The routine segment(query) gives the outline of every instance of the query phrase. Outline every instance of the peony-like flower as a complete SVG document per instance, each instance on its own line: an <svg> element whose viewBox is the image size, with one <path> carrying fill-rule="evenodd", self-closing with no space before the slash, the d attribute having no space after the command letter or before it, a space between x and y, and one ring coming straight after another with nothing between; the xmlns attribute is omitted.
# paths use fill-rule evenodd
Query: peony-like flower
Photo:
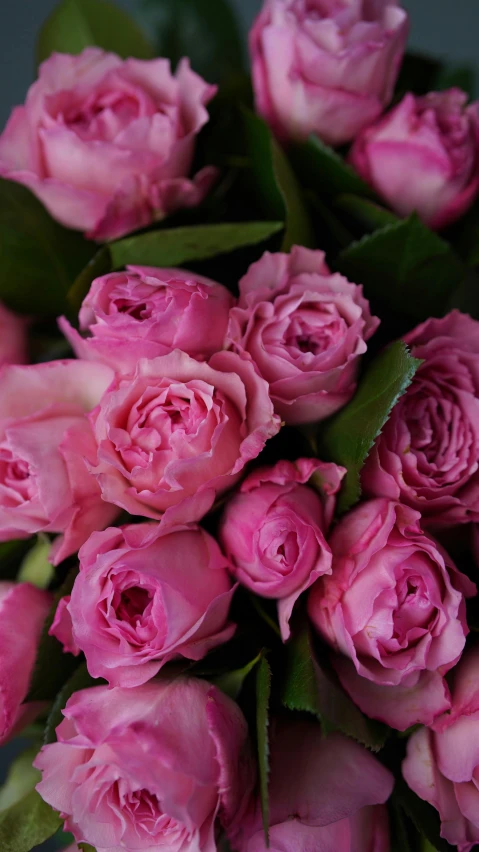
<svg viewBox="0 0 479 852"><path fill-rule="evenodd" d="M206 359L224 348L230 308L234 305L234 299L225 287L196 274L178 269L161 269L131 266L124 272L116 272L96 279L83 303L79 317L81 330L90 333L85 340L69 324L65 318L60 319L60 325L78 357L108 363L117 371L133 371L140 358L152 358L170 353L173 349L180 349L198 360Z"/></svg>
<svg viewBox="0 0 479 852"><path fill-rule="evenodd" d="M290 255L265 253L258 262L252 265L240 283L240 295L238 307L232 309L228 335L230 342L236 350L249 354L259 372L269 383L271 396L276 410L287 423L298 424L324 419L346 404L355 392L360 356L366 352L366 342L379 326L379 320L371 316L369 304L362 294L362 287L351 283L340 274L331 274L326 265L323 252L294 247Z"/></svg>
<svg viewBox="0 0 479 852"><path fill-rule="evenodd" d="M441 229L451 224L465 213L479 195L479 116L478 103L467 105L467 95L458 88L443 92L435 92L419 98L410 93L385 116L369 127L357 138L350 154L350 162L365 181L401 216L406 216L416 211L425 224L434 229Z"/></svg>
<svg viewBox="0 0 479 852"><path fill-rule="evenodd" d="M421 530L419 512L385 498L364 502L342 518L333 532L330 543L333 554L333 570L331 575L322 577L312 589L309 600L309 614L315 627L333 647L344 655L334 662L344 688L366 714L400 730L404 730L416 723L430 724L450 706L450 696L444 676L458 661L464 648L467 629L464 596L473 596L477 589L470 580L458 572L441 546Z"/></svg>
<svg viewBox="0 0 479 852"><path fill-rule="evenodd" d="M254 90L257 110L268 122L279 137L286 139L306 139L312 132L333 146L352 140L360 130L377 118L391 98L404 52L408 31L408 16L395 0L276 0L265 0L263 8L252 28L250 38Z"/></svg>
<svg viewBox="0 0 479 852"><path fill-rule="evenodd" d="M30 678L36 657L37 647L44 621L48 613L51 601L48 593L27 583L0 582L0 744L6 741L15 728L25 725L35 716L40 708L37 703L23 705L29 686Z"/></svg>
<svg viewBox="0 0 479 852"><path fill-rule="evenodd" d="M58 361L27 366L5 366L0 375L0 541L26 538L39 531L64 534L52 545L51 560L55 565L79 549L92 531L103 528L113 520L118 510L102 500L99 485L87 468L87 463L95 460L96 446L92 430L86 415L97 404L113 378L113 371L105 365L74 361Z"/></svg>
<svg viewBox="0 0 479 852"><path fill-rule="evenodd" d="M181 61L175 75L171 73L169 61L164 59L123 61L117 55L89 47L79 55L54 54L41 65L38 79L29 90L25 105L15 108L0 139L0 175L26 185L64 226L86 232L93 240L109 240L145 226L179 208L196 206L209 190L215 173L211 168L203 169L191 181L188 177L194 156L196 135L208 120L206 107L216 90L192 71L186 58Z"/></svg>
<svg viewBox="0 0 479 852"><path fill-rule="evenodd" d="M240 824L255 781L246 721L237 705L206 681L179 678L171 682L162 680L131 689L96 687L75 693L69 700L63 712L65 718L56 730L58 742L44 747L35 761L43 776L37 788L43 799L60 812L76 841L89 843L99 852L133 852L164 849L170 852L216 852L215 819L230 831Z"/></svg>
<svg viewBox="0 0 479 852"><path fill-rule="evenodd" d="M389 852L389 835L386 809L380 806L389 798L393 788L393 775L365 749L346 737L336 733L323 737L317 721L275 721L272 727L269 797L270 807L270 852L358 852ZM253 811L249 813L238 839L233 838L233 848L238 848L239 852L266 852L260 805L258 801Z"/></svg>
<svg viewBox="0 0 479 852"><path fill-rule="evenodd" d="M452 674L452 712L440 719L434 729L422 728L411 737L408 743L407 756L403 764L403 775L410 788L421 798L427 801L438 810L441 820L441 836L461 852L470 852L479 843L479 651L477 646L467 650L457 667Z"/></svg>
<svg viewBox="0 0 479 852"><path fill-rule="evenodd" d="M0 366L7 364L24 364L27 360L27 323L26 319L15 314L9 310L0 301Z"/></svg>
<svg viewBox="0 0 479 852"><path fill-rule="evenodd" d="M231 352L219 352L207 363L197 361L176 349L170 355L140 361L134 376L119 377L102 399L100 405L91 417L98 446L97 462L93 469L105 500L120 506L132 514L160 520L166 512L165 522L183 523L198 520L211 508L217 495L235 485L246 463L259 455L267 440L279 431L280 421L274 414L267 383L257 374L252 364Z"/></svg>
<svg viewBox="0 0 479 852"><path fill-rule="evenodd" d="M227 505L220 525L220 539L229 558L235 578L254 593L267 598L277 599L279 622L284 642L290 635L289 621L296 601L321 575L331 573L332 555L326 537L334 513L336 498L345 470L335 465L311 459L299 459L295 462L280 461L273 467L260 469L249 475ZM313 477L322 495L307 484Z"/></svg>
<svg viewBox="0 0 479 852"><path fill-rule="evenodd" d="M231 638L236 627L228 621L228 612L234 591L227 570L229 566L214 539L199 527L168 528L164 531L157 524L149 523L109 529L92 534L79 553L80 570L69 598L65 598L58 614L59 630L55 621L49 633L66 639L66 650L83 650L91 676L105 678L111 686L133 687L144 683L156 675L164 663L180 657L198 661L213 648ZM68 614L70 618L70 635L65 631Z"/></svg>
<svg viewBox="0 0 479 852"><path fill-rule="evenodd" d="M368 494L398 500L419 510L423 517L423 524L432 527L450 526L479 520L479 323L467 315L454 311L443 318L428 320L404 337L415 357L424 360L405 395L399 400L368 458L362 473L363 488Z"/></svg>

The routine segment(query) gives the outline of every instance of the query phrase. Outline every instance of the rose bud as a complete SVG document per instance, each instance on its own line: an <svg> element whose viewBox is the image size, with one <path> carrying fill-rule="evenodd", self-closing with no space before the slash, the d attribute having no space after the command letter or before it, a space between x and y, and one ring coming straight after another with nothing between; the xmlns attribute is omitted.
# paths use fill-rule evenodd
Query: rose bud
<svg viewBox="0 0 479 852"><path fill-rule="evenodd" d="M412 331L404 338L414 356L423 361L405 395L400 398L368 458L362 473L363 490L373 496L383 496L406 503L422 513L423 525L431 528L455 525L479 520L479 323L467 315L454 311L442 319L430 319Z"/></svg>
<svg viewBox="0 0 479 852"><path fill-rule="evenodd" d="M17 315L9 310L0 301L0 366L7 364L24 364L27 360L27 320L23 317Z"/></svg>
<svg viewBox="0 0 479 852"><path fill-rule="evenodd" d="M211 509L217 495L234 486L247 462L259 455L267 440L279 431L280 421L274 414L267 383L257 374L252 363L231 352L219 352L207 363L197 361L176 349L169 355L139 362L134 376L118 377L91 417L98 446L97 464L92 467L101 488L104 500L120 506L133 515L141 515L171 523L183 523L198 520Z"/></svg>
<svg viewBox="0 0 479 852"><path fill-rule="evenodd" d="M75 361L55 361L43 364L4 367L0 375L0 541L27 538L37 532L63 533L53 546L50 559L55 565L78 550L93 530L101 529L113 520L119 510L102 500L98 483L88 470L87 463L95 460L97 450L92 430L86 415L97 404L113 378L113 371L105 365Z"/></svg>
<svg viewBox="0 0 479 852"><path fill-rule="evenodd" d="M177 269L158 269L146 267L127 267L127 272L116 272L96 279L83 303L79 317L81 330L90 333L84 340L63 317L59 324L78 357L107 363L118 371L127 372L135 367L140 358L152 358L170 353L173 349L180 349L198 360L205 360L224 347L230 309L235 301L225 287L196 274Z"/></svg>
<svg viewBox="0 0 479 852"><path fill-rule="evenodd" d="M422 728L411 737L408 743L407 756L403 764L403 776L412 790L438 810L441 821L441 836L461 852L470 852L479 842L479 791L478 787L479 767L479 650L477 646L467 650L452 675L452 711L437 722L433 730Z"/></svg>
<svg viewBox="0 0 479 852"><path fill-rule="evenodd" d="M214 539L199 527L168 528L164 531L156 524L149 523L109 529L92 534L79 553L80 570L69 598L65 599L58 615L59 631L55 622L49 632L60 640L67 635L66 650L83 650L89 671L94 678L104 678L112 686L133 687L144 683L156 675L164 664L179 657L198 661L213 648L231 638L236 627L227 621L233 590L227 570L229 566ZM65 617L71 618L71 640L65 632Z"/></svg>
<svg viewBox="0 0 479 852"><path fill-rule="evenodd" d="M324 419L346 404L354 393L361 355L367 351L366 342L378 327L380 320L370 315L369 304L362 294L362 287L351 283L339 274L331 274L325 262L323 252L294 247L290 255L265 253L259 261L251 266L239 285L240 293L238 307L232 309L228 337L233 347L251 358L262 376L268 381L275 410L288 424L299 424Z"/></svg>
<svg viewBox="0 0 479 852"><path fill-rule="evenodd" d="M335 666L344 688L364 713L402 731L417 723L430 724L451 705L445 675L458 661L464 648L467 629L464 597L476 594L476 586L457 570L441 546L421 530L419 513L408 507L381 498L363 503L343 517L336 526L330 539L333 556L332 574L321 578L311 590L308 608L311 620L323 637L344 656L336 659Z"/></svg>
<svg viewBox="0 0 479 852"><path fill-rule="evenodd" d="M232 833L240 825L255 782L254 766L248 742L247 724L238 706L206 681L180 678L173 681L158 680L132 689L96 687L75 693L68 701L63 713L65 718L56 730L57 742L43 747L34 764L44 775L37 788L43 799L63 815L66 830L71 831L77 843L89 843L99 852L107 852L167 849L171 852L214 852L216 821Z"/></svg>
<svg viewBox="0 0 479 852"><path fill-rule="evenodd" d="M408 31L408 16L395 0L380 0L366 4L359 0L351 0L347 3L331 0L265 0L263 8L256 20L250 34L253 81L257 109L281 139L303 140L313 133L329 144L338 145L352 140L360 130L378 117L391 98L404 52Z"/></svg>
<svg viewBox="0 0 479 852"><path fill-rule="evenodd" d="M356 170L388 204L399 215L406 216L416 211L425 224L434 229L444 228L462 216L473 203L479 192L479 112L477 103L467 106L467 95L458 88L443 92L431 93L423 97L407 94L402 101L385 116L368 128L357 138L350 155L350 161Z"/></svg>
<svg viewBox="0 0 479 852"><path fill-rule="evenodd" d="M216 173L211 168L203 169L191 181L188 177L194 156L196 136L209 119L206 107L216 90L191 70L187 58L180 62L174 76L171 72L169 61L164 59L145 61L130 58L124 61L117 55L88 47L80 55L54 54L41 65L38 79L29 90L25 105L15 108L0 139L0 175L26 185L46 207L52 216L67 227L86 232L90 238L102 241L113 239L133 230L144 227L179 208L196 206L208 192Z"/></svg>
<svg viewBox="0 0 479 852"><path fill-rule="evenodd" d="M27 583L0 582L0 646L2 650L0 657L0 743L5 742L13 732L22 728L34 719L41 707L38 703L23 703L28 691L32 671L34 666L39 638L51 603L50 594Z"/></svg>
<svg viewBox="0 0 479 852"><path fill-rule="evenodd" d="M284 642L290 635L289 622L295 602L321 575L331 573L332 555L326 537L334 513L336 498L345 472L343 468L311 459L299 459L294 463L282 461L270 468L262 468L249 475L227 505L220 525L220 539L229 558L235 579L258 595L277 600L280 629ZM306 484L313 476L322 494Z"/></svg>
<svg viewBox="0 0 479 852"><path fill-rule="evenodd" d="M386 808L380 807L391 795L394 781L392 774L364 748L340 734L335 733L323 738L318 722L289 720L274 721L272 728L269 789L270 823L270 852L311 852L315 850L327 852L389 852L389 834ZM233 847L240 852L267 852L259 800L248 816L237 838L233 838Z"/></svg>

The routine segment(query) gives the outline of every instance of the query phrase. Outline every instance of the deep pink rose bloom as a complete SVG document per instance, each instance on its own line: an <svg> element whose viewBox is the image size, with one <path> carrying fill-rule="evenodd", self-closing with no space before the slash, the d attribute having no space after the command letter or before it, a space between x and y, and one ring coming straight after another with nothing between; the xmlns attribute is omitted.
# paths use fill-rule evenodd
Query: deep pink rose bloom
<svg viewBox="0 0 479 852"><path fill-rule="evenodd" d="M334 513L336 498L345 472L344 468L311 459L299 459L295 462L280 461L275 466L258 470L247 477L227 505L220 525L220 539L231 563L234 577L257 595L278 600L278 614L282 637L286 641L290 634L289 622L295 602L321 575L331 573L332 555L326 536ZM313 476L320 493L306 484Z"/></svg>
<svg viewBox="0 0 479 852"><path fill-rule="evenodd" d="M17 315L9 310L0 301L0 366L7 364L24 364L27 360L27 322L25 318Z"/></svg>
<svg viewBox="0 0 479 852"><path fill-rule="evenodd" d="M103 501L98 483L88 470L87 463L95 461L96 447L93 432L86 415L98 402L113 378L113 371L104 365L75 361L56 361L42 364L4 367L0 375L0 541L25 538L40 531L63 534L53 545L51 559L54 565L78 550L92 532L107 525L117 515L117 509Z"/></svg>
<svg viewBox="0 0 479 852"><path fill-rule="evenodd" d="M254 89L257 109L280 138L305 140L312 132L329 144L336 145L350 141L364 127L378 117L391 98L405 47L408 31L408 15L394 0L294 0L267 0L251 31L250 38Z"/></svg>
<svg viewBox="0 0 479 852"><path fill-rule="evenodd" d="M326 265L323 252L294 247L289 255L265 253L259 261L251 266L239 285L240 293L238 307L232 309L228 337L234 348L249 355L260 373L268 382L275 409L287 423L298 424L324 419L346 404L355 391L360 356L366 352L366 342L378 327L380 320L370 315L369 304L362 294L362 287L351 283L339 274L331 274Z"/></svg>
<svg viewBox="0 0 479 852"><path fill-rule="evenodd" d="M321 578L312 589L309 600L309 614L316 628L331 645L345 656L336 658L335 665L344 688L366 714L400 730L404 730L416 723L431 724L438 715L450 707L450 698L444 676L458 661L464 648L467 629L464 595L471 596L477 592L474 584L458 572L441 546L421 530L419 512L384 498L363 503L342 518L334 530L330 540L333 557L333 574Z"/></svg>
<svg viewBox="0 0 479 852"><path fill-rule="evenodd" d="M408 744L407 756L403 764L403 775L408 784L417 795L438 809L441 820L441 836L461 852L468 852L479 844L479 648L475 646L466 652L452 675L452 712L439 720L433 731L423 727L411 737Z"/></svg>
<svg viewBox="0 0 479 852"><path fill-rule="evenodd" d="M416 211L425 224L434 229L446 227L462 216L473 203L479 192L479 119L478 102L467 106L467 95L457 88L420 97L409 94L385 116L369 127L357 138L350 155L350 162L365 181L402 217Z"/></svg>
<svg viewBox="0 0 479 852"><path fill-rule="evenodd" d="M128 372L134 369L140 358L152 358L170 353L173 349L180 349L198 360L204 360L224 348L230 308L235 300L225 287L196 274L181 269L161 269L131 266L124 272L116 272L96 279L83 303L79 317L81 330L90 334L85 340L62 317L60 325L78 357L108 363L117 371Z"/></svg>
<svg viewBox="0 0 479 852"><path fill-rule="evenodd" d="M430 527L461 524L479 520L479 322L454 310L443 319L430 319L409 333L404 339L415 357L424 361L417 372L410 387L397 404L368 458L362 473L363 488L368 494L399 500L419 510L423 516L423 524Z"/></svg>
<svg viewBox="0 0 479 852"><path fill-rule="evenodd" d="M260 454L265 444L280 428L279 418L274 415L267 384L256 372L252 364L231 352L219 352L207 363L197 361L176 349L169 355L139 362L135 375L118 379L102 399L99 408L91 415L98 447L98 460L93 469L106 501L117 504L133 514L160 520L166 512L165 522L182 523L200 519L213 505L216 495L235 485L246 463Z"/></svg>
<svg viewBox="0 0 479 852"><path fill-rule="evenodd" d="M72 832L77 842L88 842L99 852L134 852L164 848L174 852L216 852L215 819L231 832L240 824L255 781L254 765L250 753L247 724L238 706L206 681L179 678L173 681L158 680L133 689L98 687L74 693L63 712L65 718L56 730L58 742L44 747L34 763L44 776L37 788L44 800L61 813L67 830Z"/></svg>
<svg viewBox="0 0 479 852"><path fill-rule="evenodd" d="M149 523L109 529L92 534L79 553L80 570L69 598L65 599L58 616L59 632L54 624L50 632L62 641L66 625L64 605L71 620L71 639L67 635L66 650L84 651L90 675L107 679L111 686L133 687L144 683L156 675L164 664L179 657L198 661L213 648L231 638L236 627L228 621L228 613L234 589L229 578L227 561L213 538L199 527L168 528L164 531L157 524Z"/></svg>
<svg viewBox="0 0 479 852"><path fill-rule="evenodd" d="M332 734L323 738L320 726L316 721L276 721L272 727L270 787L269 791L270 813L270 852L375 852L389 852L389 835L386 809L378 806L388 800L393 788L394 776L364 748L340 734ZM260 805L258 801L253 811L248 815L237 843L233 837L233 848L238 848L239 852L266 852Z"/></svg>
<svg viewBox="0 0 479 852"><path fill-rule="evenodd" d="M89 47L79 55L54 54L41 65L38 79L29 90L25 105L14 109L0 140L0 174L27 186L63 225L86 232L92 239L108 240L145 226L178 208L196 206L206 194L214 177L213 169L207 168L197 174L193 181L188 179L194 154L196 135L209 118L206 107L216 90L190 69L188 59L181 60L175 75L171 74L169 60L142 61L135 59L121 60L117 55Z"/></svg>
<svg viewBox="0 0 479 852"><path fill-rule="evenodd" d="M35 661L38 641L50 606L51 599L49 594L27 583L0 582L0 743L3 743L16 728L28 723L40 708L37 704L21 705L27 694L31 675Z"/></svg>

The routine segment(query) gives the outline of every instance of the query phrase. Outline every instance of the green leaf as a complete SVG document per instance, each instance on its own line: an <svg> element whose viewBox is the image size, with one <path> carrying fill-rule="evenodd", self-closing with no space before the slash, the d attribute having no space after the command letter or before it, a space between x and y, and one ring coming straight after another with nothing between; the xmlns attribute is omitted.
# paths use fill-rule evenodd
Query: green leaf
<svg viewBox="0 0 479 852"><path fill-rule="evenodd" d="M35 789L7 809L0 813L0 849L4 852L28 852L55 834L62 824L61 818L39 795Z"/></svg>
<svg viewBox="0 0 479 852"><path fill-rule="evenodd" d="M437 852L454 852L455 848L440 836L441 827L439 814L435 808L427 802L421 799L408 787L403 778L397 778L393 796L396 801L414 825L421 836L425 838Z"/></svg>
<svg viewBox="0 0 479 852"><path fill-rule="evenodd" d="M344 160L339 154L315 136L311 136L307 141L292 146L290 156L295 169L304 185L322 195L334 196L344 193L369 197L375 197L375 193Z"/></svg>
<svg viewBox="0 0 479 852"><path fill-rule="evenodd" d="M26 796L34 788L41 778L41 773L31 765L39 750L38 744L30 747L19 755L10 766L7 777L0 789L0 811L5 811Z"/></svg>
<svg viewBox="0 0 479 852"><path fill-rule="evenodd" d="M26 555L21 564L17 578L18 582L30 583L42 589L46 589L49 585L54 575L54 569L49 560L49 556L51 548L51 542L46 535L40 533L37 537L37 541Z"/></svg>
<svg viewBox="0 0 479 852"><path fill-rule="evenodd" d="M360 473L366 459L376 439L385 425L395 404L410 384L421 362L411 356L405 344L398 340L377 356L364 374L354 397L339 413L325 423L319 437L320 452L333 461L346 467L347 472L338 501L338 510L343 513L358 501L361 493L360 480Z"/></svg>
<svg viewBox="0 0 479 852"><path fill-rule="evenodd" d="M64 228L54 221L43 206L28 189L12 181L0 179L0 230L1 234L0 265L0 299L13 309L21 313L46 315L63 313L66 303L66 295L76 277L92 255L94 246L77 233Z"/></svg>
<svg viewBox="0 0 479 852"><path fill-rule="evenodd" d="M112 260L109 247L105 245L93 256L77 277L69 290L67 295L68 307L73 314L77 314L83 301L90 289L93 280L111 272L112 266Z"/></svg>
<svg viewBox="0 0 479 852"><path fill-rule="evenodd" d="M236 701L243 687L244 682L251 671L255 668L262 658L260 654L241 668L228 672L212 679L216 686L231 698Z"/></svg>
<svg viewBox="0 0 479 852"><path fill-rule="evenodd" d="M269 797L268 793L269 775L269 707L271 691L271 670L266 657L262 656L257 670L256 687L256 698L257 702L256 713L259 776L260 782L260 794L263 823L266 845L269 846Z"/></svg>
<svg viewBox="0 0 479 852"><path fill-rule="evenodd" d="M295 244L311 247L315 245L314 234L304 202L301 189L286 156L265 122L258 116L247 110L243 109L245 128L255 190L255 203L259 205L264 215L270 218L285 221L286 228L283 243L283 251L288 251Z"/></svg>
<svg viewBox="0 0 479 852"><path fill-rule="evenodd" d="M344 250L337 259L337 268L351 280L364 285L366 295L380 315L387 313L406 315L416 322L432 316L441 316L446 310L452 294L459 285L465 274L464 266L449 244L427 228L414 214L409 218L376 231Z"/></svg>
<svg viewBox="0 0 479 852"><path fill-rule="evenodd" d="M354 195L348 194L343 194L336 198L334 204L335 209L346 214L352 218L363 228L365 232L373 232L386 226L397 224L400 220L395 214L371 200Z"/></svg>
<svg viewBox="0 0 479 852"><path fill-rule="evenodd" d="M96 680L89 674L86 663L82 663L74 672L59 691L54 701L47 719L44 734L44 744L56 742L56 729L63 719L63 711L69 698L76 692L103 683L103 681Z"/></svg>
<svg viewBox="0 0 479 852"><path fill-rule="evenodd" d="M148 0L145 4L146 10L151 13L151 27L157 34L157 44L158 54L171 59L174 67L182 57L189 57L193 69L211 83L223 83L233 74L243 72L243 52L242 41L235 15L227 0Z"/></svg>
<svg viewBox="0 0 479 852"><path fill-rule="evenodd" d="M433 89L443 91L452 88L460 88L468 94L470 99L474 99L476 86L476 76L474 67L466 65L446 65L439 73L435 85Z"/></svg>
<svg viewBox="0 0 479 852"><path fill-rule="evenodd" d="M284 228L280 221L268 222L229 223L212 225L204 225L152 231L142 235L129 237L110 244L113 267L117 269L129 264L159 266L177 266L193 261L205 260L243 247L261 243Z"/></svg>
<svg viewBox="0 0 479 852"><path fill-rule="evenodd" d="M37 60L39 64L54 52L78 54L86 47L94 46L116 53L123 58L134 57L140 59L150 59L154 57L154 50L141 30L126 12L108 0L62 0L47 19L40 30L37 43Z"/></svg>

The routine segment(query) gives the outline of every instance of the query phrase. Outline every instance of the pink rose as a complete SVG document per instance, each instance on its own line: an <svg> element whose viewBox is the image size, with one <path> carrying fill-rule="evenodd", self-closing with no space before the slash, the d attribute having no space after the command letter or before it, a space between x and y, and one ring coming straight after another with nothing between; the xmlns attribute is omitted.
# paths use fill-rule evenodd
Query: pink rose
<svg viewBox="0 0 479 852"><path fill-rule="evenodd" d="M231 563L234 576L245 586L262 597L277 599L279 622L283 639L288 640L290 633L289 622L295 602L321 575L331 573L332 554L325 538L334 513L336 498L345 470L333 464L328 464L312 459L299 459L295 462L281 461L271 468L263 468L254 472L245 479L240 488L227 505L220 525L220 538ZM321 491L321 495L306 484L313 477Z"/></svg>
<svg viewBox="0 0 479 852"><path fill-rule="evenodd" d="M219 352L207 363L197 361L176 349L170 354L150 360L140 360L134 376L119 377L102 399L99 408L91 415L98 447L97 465L92 468L100 485L104 499L122 507L131 514L160 519L166 513L165 522L183 523L200 519L213 505L216 495L235 485L246 463L260 454L265 444L280 428L279 418L274 415L267 384L256 372L252 364L232 352Z"/></svg>
<svg viewBox="0 0 479 852"><path fill-rule="evenodd" d="M27 351L28 347L27 334L27 322L25 318L13 313L9 310L0 301L0 366L7 364L24 364L27 360Z"/></svg>
<svg viewBox="0 0 479 852"><path fill-rule="evenodd" d="M434 229L444 228L462 216L472 204L479 193L479 115L477 102L466 107L467 95L458 88L443 92L431 93L421 98L408 93L402 101L385 116L368 128L357 138L350 155L350 161L356 170L399 215L406 216L416 211L426 225Z"/></svg>
<svg viewBox="0 0 479 852"><path fill-rule="evenodd" d="M424 525L439 527L479 520L479 323L466 315L454 311L442 319L430 319L409 333L404 339L415 357L424 360L406 393L399 401L370 454L362 473L363 488L368 494L398 500L422 512Z"/></svg>
<svg viewBox="0 0 479 852"><path fill-rule="evenodd" d="M132 371L140 358L152 358L170 353L173 349L180 349L198 360L205 360L224 347L230 309L235 301L225 287L196 274L177 269L158 269L146 267L127 267L127 272L115 272L94 281L80 311L80 328L90 334L85 340L62 318L59 324L79 357L109 363L115 370Z"/></svg>
<svg viewBox="0 0 479 852"><path fill-rule="evenodd" d="M233 590L228 573L228 563L214 539L199 527L169 528L164 531L155 524L137 524L92 534L79 553L80 569L71 594L59 612L60 630L54 623L50 632L61 640L66 636L67 650L84 651L90 675L103 678L112 686L132 687L142 684L154 677L165 663L180 657L198 661L213 648L231 638L236 627L227 621ZM65 606L71 620L71 638L65 632Z"/></svg>
<svg viewBox="0 0 479 852"><path fill-rule="evenodd" d="M461 852L470 852L479 842L479 649L476 645L467 651L452 676L452 712L439 720L434 730L422 728L411 737L408 743L407 756L403 764L403 775L410 788L421 798L427 801L438 810L441 820L441 836Z"/></svg>
<svg viewBox="0 0 479 852"><path fill-rule="evenodd" d="M323 252L294 247L290 255L265 253L258 263L253 264L239 284L240 292L238 307L232 309L228 337L236 350L249 354L260 374L269 382L271 396L276 410L287 423L298 424L326 418L345 405L354 393L361 355L367 351L366 342L378 327L380 320L370 315L369 304L362 294L362 287L351 283L341 275L330 273L325 263Z"/></svg>
<svg viewBox="0 0 479 852"><path fill-rule="evenodd" d="M86 232L93 240L110 240L162 218L177 208L196 206L208 191L215 175L209 167L198 173L192 182L188 177L194 156L196 135L208 119L206 106L216 91L190 69L188 59L181 60L175 75L171 74L169 62L163 59L144 61L133 59L121 60L117 55L89 47L79 55L54 54L41 65L38 79L29 90L25 105L14 109L0 140L0 174L27 186L63 225Z"/></svg>
<svg viewBox="0 0 479 852"><path fill-rule="evenodd" d="M257 110L270 124L277 135L286 139L306 139L312 132L330 144L337 145L350 141L364 127L378 117L391 98L404 52L408 31L408 14L398 6L397 0L350 0L346 3L340 0L265 0L264 6L251 31L250 38L254 87Z"/></svg>
<svg viewBox="0 0 479 852"><path fill-rule="evenodd" d="M179 678L173 681L160 680L132 689L97 687L75 693L69 700L63 712L65 719L56 730L58 742L44 747L34 763L44 774L37 788L44 800L61 813L67 830L72 832L77 842L88 842L99 852L132 852L165 849L175 852L215 852L215 820L232 832L241 821L255 781L246 722L238 706L206 681Z"/></svg>
<svg viewBox="0 0 479 852"><path fill-rule="evenodd" d="M21 705L27 694L31 675L35 661L38 641L50 606L50 594L27 583L0 582L0 743L5 742L16 727L26 724L35 716L39 708L38 704Z"/></svg>
<svg viewBox="0 0 479 852"><path fill-rule="evenodd" d="M321 578L312 589L309 600L309 614L316 628L333 647L346 656L337 658L336 667L343 686L364 713L402 731L417 723L429 724L451 705L444 676L458 661L464 648L467 629L464 595L473 596L477 588L463 575L458 572L441 546L421 530L419 513L408 507L381 498L362 503L340 520L330 539L333 556L333 574Z"/></svg>
<svg viewBox="0 0 479 852"><path fill-rule="evenodd" d="M6 366L0 374L0 541L26 538L40 531L63 534L54 544L50 556L54 565L78 550L93 530L104 528L115 516L118 510L102 500L98 483L88 470L85 460L94 461L96 454L96 446L92 430L86 415L98 402L113 378L113 372L108 366L77 361L56 361L32 366Z"/></svg>
<svg viewBox="0 0 479 852"><path fill-rule="evenodd" d="M270 811L270 852L362 852L389 852L389 835L386 809L375 806L388 800L393 788L393 776L367 750L340 734L331 734L327 737L322 736L318 722L285 720L276 722L272 729L271 767L269 791ZM246 820L237 845L239 852L266 852L260 806L258 802L254 811Z"/></svg>

